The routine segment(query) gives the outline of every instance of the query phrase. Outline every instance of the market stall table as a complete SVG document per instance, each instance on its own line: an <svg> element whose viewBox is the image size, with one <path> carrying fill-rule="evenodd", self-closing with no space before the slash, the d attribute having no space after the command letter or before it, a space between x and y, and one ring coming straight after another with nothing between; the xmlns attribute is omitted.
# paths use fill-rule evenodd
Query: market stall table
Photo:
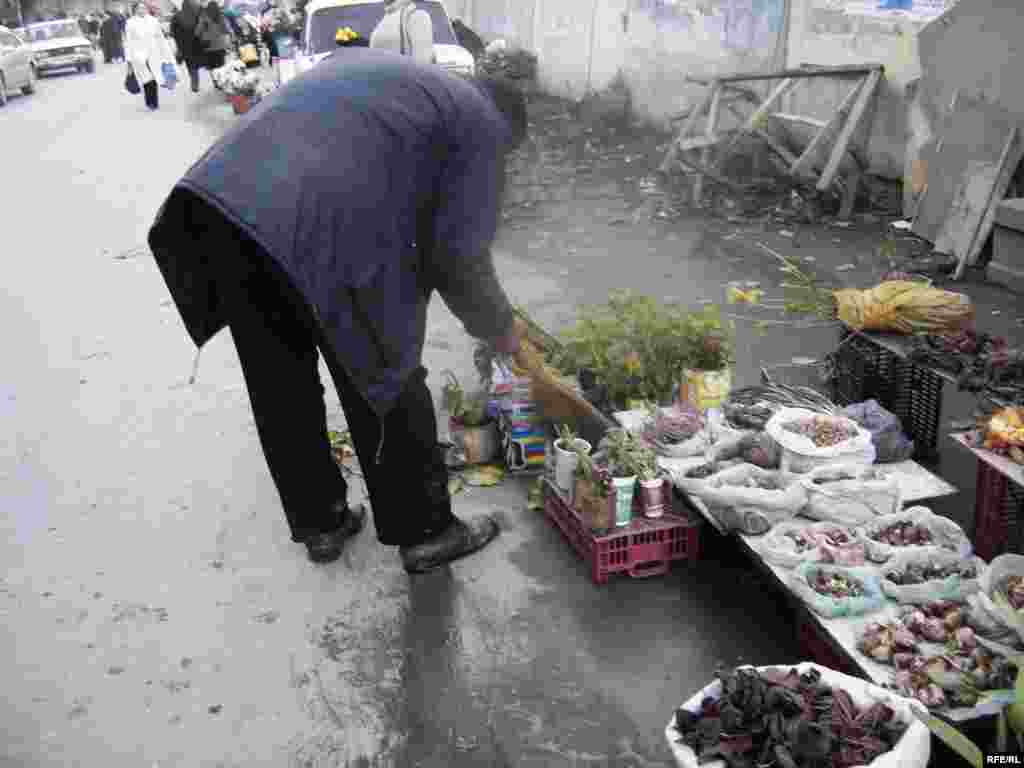
<svg viewBox="0 0 1024 768"><path fill-rule="evenodd" d="M970 451L977 459L977 469L975 520L975 549L983 559L990 560L1013 547L1019 550L1022 544L1021 525L1024 520L1024 467L1015 463L1007 457L976 447L973 431L949 435L955 442ZM1017 534L1011 542L1011 531Z"/></svg>

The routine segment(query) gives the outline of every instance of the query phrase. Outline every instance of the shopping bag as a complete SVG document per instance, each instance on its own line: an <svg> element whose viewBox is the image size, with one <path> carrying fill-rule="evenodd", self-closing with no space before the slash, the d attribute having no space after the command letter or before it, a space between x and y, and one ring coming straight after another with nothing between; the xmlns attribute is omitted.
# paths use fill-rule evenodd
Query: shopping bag
<svg viewBox="0 0 1024 768"><path fill-rule="evenodd" d="M129 67L127 73L124 83L125 88L130 94L137 95L142 91L134 72L133 68Z"/></svg>
<svg viewBox="0 0 1024 768"><path fill-rule="evenodd" d="M239 47L239 59L246 65L259 61L259 55L256 46L252 44L246 44Z"/></svg>
<svg viewBox="0 0 1024 768"><path fill-rule="evenodd" d="M177 81L177 70L174 64L166 62L161 65L161 69L164 81L163 86L171 90L172 90L176 87Z"/></svg>

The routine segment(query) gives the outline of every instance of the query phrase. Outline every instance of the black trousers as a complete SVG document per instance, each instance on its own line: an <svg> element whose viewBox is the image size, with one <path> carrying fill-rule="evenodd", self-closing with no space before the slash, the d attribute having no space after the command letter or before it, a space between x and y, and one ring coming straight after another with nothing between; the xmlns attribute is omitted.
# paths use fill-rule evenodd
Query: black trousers
<svg viewBox="0 0 1024 768"><path fill-rule="evenodd" d="M327 430L323 385L317 368L321 349L334 382L366 484L379 541L387 545L415 545L442 531L453 521L444 454L437 441L437 425L433 402L422 367L411 377L398 401L384 419L379 418L332 354L308 308L265 251L235 229L242 248L238 256L216 257L223 265L219 272L219 291L241 364L261 444L295 542L337 528L341 521L330 514L333 503L347 498L347 484L332 456Z"/></svg>
<svg viewBox="0 0 1024 768"><path fill-rule="evenodd" d="M146 106L152 109L158 108L159 104L159 85L155 78L149 82L142 85L143 89L144 99Z"/></svg>

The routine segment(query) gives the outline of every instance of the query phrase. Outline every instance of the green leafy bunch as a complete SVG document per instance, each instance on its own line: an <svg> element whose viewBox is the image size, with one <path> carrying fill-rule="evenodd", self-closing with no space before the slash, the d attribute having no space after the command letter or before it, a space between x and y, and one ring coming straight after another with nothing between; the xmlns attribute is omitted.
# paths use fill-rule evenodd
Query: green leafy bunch
<svg viewBox="0 0 1024 768"><path fill-rule="evenodd" d="M686 317L684 333L686 342L686 348L683 354L686 361L686 367L697 370L716 371L730 367L735 361L735 346L734 329L731 323L723 319L720 307L716 305L708 305L699 312L691 313Z"/></svg>

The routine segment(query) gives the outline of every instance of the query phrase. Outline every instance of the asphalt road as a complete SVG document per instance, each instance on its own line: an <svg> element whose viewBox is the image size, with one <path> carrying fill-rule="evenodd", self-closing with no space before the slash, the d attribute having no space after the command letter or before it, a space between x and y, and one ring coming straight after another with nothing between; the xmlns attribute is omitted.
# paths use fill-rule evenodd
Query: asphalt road
<svg viewBox="0 0 1024 768"><path fill-rule="evenodd" d="M194 352L145 244L146 231L175 180L235 118L204 75L203 94L161 92L161 109L153 114L122 88L123 65L100 65L96 75L49 76L32 97L15 97L0 113L4 281L0 317L5 343L0 389L0 563L0 680L0 766L136 768L140 766L668 766L662 730L677 703L709 679L715 659L796 660L790 632L743 568L711 560L655 580L618 580L599 589L543 516L525 510L526 485L517 481L457 496L458 514L496 510L505 530L495 545L443 572L412 580L400 569L397 553L378 544L370 527L335 565L316 568L290 540L252 423L240 368L227 332L204 349L196 384L188 385ZM580 282L553 256L520 255L512 241L497 250L498 267L509 293L544 312L565 314L585 284L592 299L629 280L628 264ZM431 311L427 361L435 386L444 367L469 376L471 342L440 302ZM676 270L700 235L690 232L664 258ZM644 279L657 285L665 269L649 260ZM344 425L336 396L327 399L334 426ZM698 296L709 284L692 283L671 289Z"/></svg>

